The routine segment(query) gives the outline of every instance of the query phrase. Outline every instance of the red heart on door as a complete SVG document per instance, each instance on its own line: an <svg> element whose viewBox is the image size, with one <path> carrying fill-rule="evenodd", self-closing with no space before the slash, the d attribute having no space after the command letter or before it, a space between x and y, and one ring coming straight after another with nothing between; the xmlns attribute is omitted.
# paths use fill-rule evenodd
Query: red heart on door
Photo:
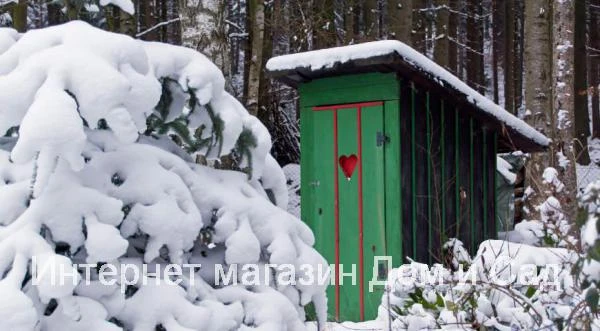
<svg viewBox="0 0 600 331"><path fill-rule="evenodd" d="M343 172L347 179L350 179L358 162L358 158L356 155L352 154L348 156L344 155L343 155L339 157L339 164L342 169Z"/></svg>

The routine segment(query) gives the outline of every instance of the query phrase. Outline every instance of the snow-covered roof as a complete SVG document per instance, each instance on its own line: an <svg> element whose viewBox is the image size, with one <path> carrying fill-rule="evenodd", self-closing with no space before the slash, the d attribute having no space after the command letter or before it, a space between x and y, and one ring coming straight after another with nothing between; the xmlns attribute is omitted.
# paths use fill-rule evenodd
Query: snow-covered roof
<svg viewBox="0 0 600 331"><path fill-rule="evenodd" d="M523 144L517 145L520 149L539 150L549 145L549 139L526 123L470 87L464 82L422 54L402 42L394 40L385 40L287 55L272 58L266 63L266 68L272 77L279 79L288 84L294 86L314 79L342 74L357 73L372 71L402 71L423 76L428 80L452 92L455 97L466 100L485 115L505 125L512 135L515 133L522 138Z"/></svg>

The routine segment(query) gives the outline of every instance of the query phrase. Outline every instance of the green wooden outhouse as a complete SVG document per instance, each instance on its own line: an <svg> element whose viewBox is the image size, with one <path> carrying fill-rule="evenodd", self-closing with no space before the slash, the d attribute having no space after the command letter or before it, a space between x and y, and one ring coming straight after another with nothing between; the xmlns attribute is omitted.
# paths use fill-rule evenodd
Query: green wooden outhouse
<svg viewBox="0 0 600 331"><path fill-rule="evenodd" d="M271 77L298 89L300 98L301 156L301 218L314 230L317 250L332 264L336 275L351 272L354 264L356 271L356 285L348 275L328 289L330 320L362 320L376 317L383 288L370 293L368 283L371 279L384 279L387 274L386 264L374 265L374 256L391 256L395 266L407 262L405 256L424 263L443 262L442 244L449 238L458 238L472 254L482 240L496 237L497 231L495 208L496 153L518 150L533 152L542 150L550 143L546 137L466 85L447 71L403 43L396 41L381 41L275 57L267 62L267 71Z"/></svg>

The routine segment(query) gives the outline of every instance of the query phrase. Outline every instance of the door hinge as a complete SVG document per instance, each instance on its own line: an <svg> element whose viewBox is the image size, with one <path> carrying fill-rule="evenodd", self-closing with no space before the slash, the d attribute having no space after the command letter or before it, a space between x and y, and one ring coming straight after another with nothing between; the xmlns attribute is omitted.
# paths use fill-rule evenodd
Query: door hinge
<svg viewBox="0 0 600 331"><path fill-rule="evenodd" d="M376 135L376 140L377 146L382 146L390 141L390 138L383 133L384 132L379 131Z"/></svg>

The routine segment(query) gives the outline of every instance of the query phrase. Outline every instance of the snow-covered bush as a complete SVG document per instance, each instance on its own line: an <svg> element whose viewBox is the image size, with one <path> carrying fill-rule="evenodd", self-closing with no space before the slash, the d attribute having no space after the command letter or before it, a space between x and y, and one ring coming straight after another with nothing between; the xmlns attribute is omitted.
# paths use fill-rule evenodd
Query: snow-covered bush
<svg viewBox="0 0 600 331"><path fill-rule="evenodd" d="M282 209L288 205L284 174L269 153L271 140L263 125L224 90L224 78L218 69L200 53L181 47L140 41L121 35L104 32L80 21L20 34L11 29L0 29L0 134L7 133L0 143L0 330L155 330L229 330L234 329L303 330L304 306L313 301L321 322L326 316L325 285L297 283L282 285L264 273L253 275L261 281L253 285L232 285L215 277L214 266L223 264L225 272L241 270L233 281L246 279L252 273L240 267L244 264L259 264L275 277L282 271L268 265L327 265L313 248L314 236L306 225ZM148 280L130 272L145 263L153 273L167 265L201 264L173 285L169 274L149 274ZM196 155L213 161L227 155L246 173L213 169L193 162ZM175 131L180 138L183 123L194 139L177 144L166 135ZM65 283L56 285L55 269L73 277ZM101 275L114 266L110 285L106 285Z"/></svg>
<svg viewBox="0 0 600 331"><path fill-rule="evenodd" d="M525 330L600 329L598 304L600 277L600 182L590 184L580 197L582 216L581 242L575 238L573 223L566 219L559 201L552 195L565 186L558 180L556 170L548 167L543 174L542 185L548 190L549 196L538 208L542 219L525 221L516 225L514 231L521 239L525 238L528 244L496 240L489 240L482 243L475 257L469 258L458 239L452 239L444 245L448 269L441 265L435 265L430 270L426 265L415 263L393 270L389 275L378 318L395 330L414 330L458 327L475 330L484 327L500 330ZM583 253L578 246L578 242L582 244Z"/></svg>
<svg viewBox="0 0 600 331"><path fill-rule="evenodd" d="M585 188L583 193L580 198L583 213L582 219L581 240L585 254L578 262L573 272L581 283L581 285L587 304L594 313L599 314L600 274L600 179L598 181L591 183Z"/></svg>
<svg viewBox="0 0 600 331"><path fill-rule="evenodd" d="M555 168L549 167L544 170L542 175L541 182L535 189L530 186L525 191L524 199L527 200L543 191L547 198L539 205L534 207L539 213L541 219L531 219L525 220L515 225L514 231L519 234L519 238L524 238L526 243L547 247L566 247L574 250L578 244L578 240L574 234L574 228L572 223L567 219L562 207L561 203L557 197L557 193L561 192L565 186L560 180L558 171Z"/></svg>
<svg viewBox="0 0 600 331"><path fill-rule="evenodd" d="M600 320L592 321L590 310L581 304L584 298L571 272L572 265L578 259L578 254L563 248L544 248L489 239L481 244L472 265L456 271L446 269L441 265L434 265L430 270L426 265L415 263L393 270L388 279L379 312L379 319L394 330L414 330L448 328L477 330L483 327L500 330L530 330L534 329L559 330L566 328L583 329L591 323L600 326Z"/></svg>

